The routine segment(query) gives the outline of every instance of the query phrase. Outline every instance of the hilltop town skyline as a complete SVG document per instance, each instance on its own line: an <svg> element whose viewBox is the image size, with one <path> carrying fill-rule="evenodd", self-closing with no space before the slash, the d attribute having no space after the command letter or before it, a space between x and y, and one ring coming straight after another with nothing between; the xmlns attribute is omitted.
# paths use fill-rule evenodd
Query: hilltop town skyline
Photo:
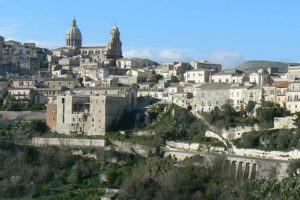
<svg viewBox="0 0 300 200"><path fill-rule="evenodd" d="M178 61L207 60L221 64L226 68L235 66L247 60L269 60L289 62L299 62L298 37L300 31L297 25L298 16L297 12L298 2L293 0L287 5L278 1L271 5L267 2L243 2L233 1L229 3L222 1L214 2L204 1L200 2L192 1L188 3L172 2L160 2L158 7L157 1L145 2L130 1L125 3L121 1L107 2L89 1L82 3L75 3L70 5L66 2L44 1L43 5L30 3L1 0L0 3L5 7L14 6L15 12L11 13L5 9L0 14L0 34L6 38L24 42L34 41L39 46L52 49L62 46L64 42L63 34L70 25L71 20L76 17L79 27L82 31L84 45L100 45L105 44L110 29L116 22L122 33L121 38L123 42L124 56L148 58L159 62ZM83 10L90 10L84 13Z"/></svg>

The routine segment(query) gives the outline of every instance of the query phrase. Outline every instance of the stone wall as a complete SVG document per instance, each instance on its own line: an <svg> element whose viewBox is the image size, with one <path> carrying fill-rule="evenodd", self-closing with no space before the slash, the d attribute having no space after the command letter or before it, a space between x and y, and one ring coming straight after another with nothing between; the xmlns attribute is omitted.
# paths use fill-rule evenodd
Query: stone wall
<svg viewBox="0 0 300 200"><path fill-rule="evenodd" d="M288 152L278 151L266 151L254 149L246 149L240 148L242 149L236 148L233 144L233 149L232 147L233 152L237 155L244 156L248 156L261 158L274 159L285 160L296 159L300 159L300 151L296 149Z"/></svg>
<svg viewBox="0 0 300 200"><path fill-rule="evenodd" d="M105 145L105 140L103 139L86 139L68 138L46 138L34 137L36 138L32 138L31 144L35 146L60 146L79 147L104 147Z"/></svg>
<svg viewBox="0 0 300 200"><path fill-rule="evenodd" d="M280 117L275 117L274 120L274 129L289 129L296 128L295 121L297 117L295 114L294 116Z"/></svg>
<svg viewBox="0 0 300 200"><path fill-rule="evenodd" d="M227 130L226 129L222 129L221 132L222 137L228 140L232 140L234 139L241 138L244 133L254 131L258 131L260 130L259 126L255 125L256 126L241 126L232 128L232 127Z"/></svg>
<svg viewBox="0 0 300 200"><path fill-rule="evenodd" d="M226 141L219 135L209 130L208 129L205 133L205 137L215 138L216 139L223 143L226 147L227 146Z"/></svg>
<svg viewBox="0 0 300 200"><path fill-rule="evenodd" d="M40 111L0 111L0 124L4 123L5 124L13 123L17 121L28 120L28 121L33 120L45 120L46 118L46 111L42 110Z"/></svg>
<svg viewBox="0 0 300 200"><path fill-rule="evenodd" d="M170 148L178 149L183 150L191 150L196 151L203 150L207 150L209 149L208 146L201 144L201 145L198 143L192 143L180 142L170 141L166 141L166 146Z"/></svg>
<svg viewBox="0 0 300 200"><path fill-rule="evenodd" d="M154 153L155 152L155 148L154 148L147 146L139 144L135 144L128 142L121 141L115 140L111 140L109 141L113 144L116 151L130 153L138 154L142 156L147 157L150 152Z"/></svg>

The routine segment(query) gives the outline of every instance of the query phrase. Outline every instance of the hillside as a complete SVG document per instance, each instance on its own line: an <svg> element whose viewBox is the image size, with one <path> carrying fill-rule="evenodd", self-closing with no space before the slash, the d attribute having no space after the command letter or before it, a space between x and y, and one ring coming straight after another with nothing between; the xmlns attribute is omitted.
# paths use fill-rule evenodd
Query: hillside
<svg viewBox="0 0 300 200"><path fill-rule="evenodd" d="M237 69L239 69L246 72L251 72L256 71L259 69L267 69L271 67L274 68L278 68L279 70L279 72L287 72L288 66L290 64L297 64L295 63L288 63L273 61L255 60L251 60L243 63L238 66L237 65Z"/></svg>

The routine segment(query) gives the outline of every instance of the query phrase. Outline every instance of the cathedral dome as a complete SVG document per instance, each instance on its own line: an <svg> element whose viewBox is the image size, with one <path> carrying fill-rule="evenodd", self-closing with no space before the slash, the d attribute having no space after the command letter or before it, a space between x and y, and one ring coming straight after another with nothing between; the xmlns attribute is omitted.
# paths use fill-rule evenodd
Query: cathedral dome
<svg viewBox="0 0 300 200"><path fill-rule="evenodd" d="M76 20L74 18L72 24L72 25L68 30L66 34L66 39L76 39L81 40L82 38L80 29L78 28L76 24Z"/></svg>
<svg viewBox="0 0 300 200"><path fill-rule="evenodd" d="M81 32L77 26L76 21L77 20L73 19L72 25L68 30L66 34L66 47L71 48L80 48L82 43L82 37Z"/></svg>

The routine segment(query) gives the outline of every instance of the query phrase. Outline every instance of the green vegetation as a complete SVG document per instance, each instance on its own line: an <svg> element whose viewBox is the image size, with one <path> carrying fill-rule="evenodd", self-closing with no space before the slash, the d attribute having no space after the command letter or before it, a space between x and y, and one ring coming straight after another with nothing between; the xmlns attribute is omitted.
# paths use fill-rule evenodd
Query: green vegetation
<svg viewBox="0 0 300 200"><path fill-rule="evenodd" d="M97 199L104 194L104 188L118 188L127 177L131 176L132 167L142 158L127 154L122 154L110 151L104 151L103 149L89 148L82 149L84 154L91 153L97 156L99 160L96 160L79 156L73 156L71 152L78 149L61 147L48 147L38 148L20 144L28 144L28 141L34 136L43 136L48 134L48 129L44 121L37 121L15 123L11 125L1 126L0 131L0 199L15 199L13 198L31 199ZM117 162L111 163L114 158ZM105 179L100 177L106 177Z"/></svg>
<svg viewBox="0 0 300 200"><path fill-rule="evenodd" d="M154 70L152 73L148 75L147 80L150 82L156 83L163 78L163 76L159 74L156 74Z"/></svg>
<svg viewBox="0 0 300 200"><path fill-rule="evenodd" d="M273 127L274 117L284 117L290 115L290 112L283 108L278 105L271 102L266 102L262 103L261 107L256 109L256 117L252 116L255 108L255 102L249 101L245 109L238 111L235 110L230 103L224 104L221 108L215 107L211 112L207 113L203 113L203 116L213 125L219 128L224 128L229 129L229 127L244 126L253 126L256 124L264 128L268 128Z"/></svg>
<svg viewBox="0 0 300 200"><path fill-rule="evenodd" d="M37 136L42 136L48 133L48 128L45 121L40 120L37 120L33 121L20 121L13 124L5 125L1 125L0 128L0 141L13 142L15 143L28 144L28 143L32 137Z"/></svg>
<svg viewBox="0 0 300 200"><path fill-rule="evenodd" d="M155 135L159 137L164 141L169 140L173 140L189 142L196 142L209 145L216 146L223 146L223 144L216 139L210 138L205 137L205 131L207 130L207 126L200 120L195 117L192 113L187 110L180 107L174 104L170 105L162 104L157 104L148 111L150 121L146 128L146 130L154 131Z"/></svg>
<svg viewBox="0 0 300 200"><path fill-rule="evenodd" d="M62 147L48 147L38 148L12 143L16 142L21 143L33 136L47 134L48 130L43 121L36 121L32 122L19 122L13 125L2 126L0 130L0 199L98 199L103 195L105 188L122 188L116 199L178 199L182 200L189 199L206 199L210 200L219 199L230 200L234 199L253 200L285 199L298 200L300 196L300 177L298 176L299 160L292 161L288 170L291 176L280 181L274 179L266 180L231 180L221 169L223 158L215 159L211 168L205 167L205 157L195 156L182 161L175 161L169 157L165 158L153 155L147 158L142 158L135 155L114 152L96 148L89 148L83 149L83 154L91 153L97 156L98 160L72 155L72 151L79 150ZM176 119L178 124L180 122L177 116L181 111L170 111L177 106L166 108L161 105L151 109L151 122L163 127L164 123L160 124L160 118L169 116L171 121ZM136 135L126 134L109 133L105 138L147 144L154 143L157 136L134 136ZM270 141L275 138L268 137ZM177 127L169 130L177 130ZM292 135L292 130L288 133Z"/></svg>
<svg viewBox="0 0 300 200"><path fill-rule="evenodd" d="M203 113L203 115L207 120L209 122L219 128L224 128L228 129L229 127L244 126L252 126L259 121L253 117L250 116L251 112L252 113L255 106L256 105L251 102L249 102L247 106L246 110L239 111L239 112L234 109L230 103L224 104L221 108L215 107L211 112L207 113Z"/></svg>
<svg viewBox="0 0 300 200"><path fill-rule="evenodd" d="M203 167L194 165L194 163L202 163L203 159L196 157L192 157L185 161L184 164L179 167L174 167L174 161L168 158L162 159L158 157L151 157L141 162L133 170L133 176L127 179L122 185L120 195L116 198L121 200L130 199L156 199L160 200L165 199L183 200L190 199L200 199L213 200L217 199L232 200L236 199L247 200L266 200L281 199L298 200L300 196L300 177L290 177L286 178L281 181L271 178L268 180L233 180L227 176L220 170L222 161L222 159L214 161L214 165L210 168Z"/></svg>
<svg viewBox="0 0 300 200"><path fill-rule="evenodd" d="M285 151L286 151L294 149L299 149L300 147L300 134L299 129L295 130L286 130L282 129L284 130L268 130L253 132L245 133L241 138L234 140L234 143L237 147L242 148L252 148L270 151L274 150Z"/></svg>
<svg viewBox="0 0 300 200"><path fill-rule="evenodd" d="M47 69L49 65L50 64L46 61L40 63L40 68L42 68Z"/></svg>
<svg viewBox="0 0 300 200"><path fill-rule="evenodd" d="M290 114L290 112L286 110L286 108L281 107L277 104L275 104L271 102L263 102L261 107L256 110L257 114L257 120L259 121L259 125L263 127L272 127L273 125L274 117L282 117L289 116Z"/></svg>
<svg viewBox="0 0 300 200"><path fill-rule="evenodd" d="M45 148L37 148L17 145L10 143L0 142L0 199L14 198L57 199L98 199L103 193L103 188L107 187L111 187L115 188L120 186L123 181L131 174L131 167L136 161L135 157L127 155L121 165L117 164L107 164L94 160L72 155L69 149L49 147ZM107 180L100 179L100 175L106 175Z"/></svg>
<svg viewBox="0 0 300 200"><path fill-rule="evenodd" d="M12 101L7 101L4 105L3 102L4 101L0 102L0 110L13 111L28 111L33 110L31 111L38 110L45 110L46 108L47 107L43 104L34 104L22 102Z"/></svg>
<svg viewBox="0 0 300 200"><path fill-rule="evenodd" d="M298 176L296 177L287 177L280 181L275 179L265 180L254 180L247 182L244 184L246 200L270 200L277 199L296 200L300 199L300 177Z"/></svg>
<svg viewBox="0 0 300 200"><path fill-rule="evenodd" d="M133 111L129 112L125 111L121 116L120 120L116 122L116 121L112 123L112 124L109 129L111 131L127 130L133 129L135 124L135 112Z"/></svg>
<svg viewBox="0 0 300 200"><path fill-rule="evenodd" d="M155 136L141 136L133 135L129 133L125 133L124 135L119 133L113 132L108 132L110 133L106 133L105 138L109 140L116 140L120 141L129 142L135 144L140 144L149 146L153 146L155 141L157 141L157 137ZM162 144L161 142L160 144Z"/></svg>

